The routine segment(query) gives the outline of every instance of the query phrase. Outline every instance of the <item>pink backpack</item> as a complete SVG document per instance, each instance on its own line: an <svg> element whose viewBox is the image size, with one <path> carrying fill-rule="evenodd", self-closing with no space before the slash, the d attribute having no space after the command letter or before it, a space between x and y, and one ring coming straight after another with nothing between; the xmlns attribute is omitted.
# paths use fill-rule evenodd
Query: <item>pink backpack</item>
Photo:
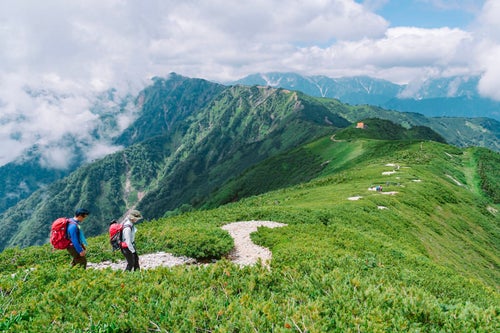
<svg viewBox="0 0 500 333"><path fill-rule="evenodd" d="M123 224L118 222L115 220L113 220L110 225L109 229L110 243L112 247L113 251L123 248L121 243L123 242L122 233L124 228Z"/></svg>
<svg viewBox="0 0 500 333"><path fill-rule="evenodd" d="M68 224L70 223L70 219L65 217L60 217L53 222L51 228L50 238L50 242L55 249L66 249L71 243L70 239L68 239L67 230Z"/></svg>

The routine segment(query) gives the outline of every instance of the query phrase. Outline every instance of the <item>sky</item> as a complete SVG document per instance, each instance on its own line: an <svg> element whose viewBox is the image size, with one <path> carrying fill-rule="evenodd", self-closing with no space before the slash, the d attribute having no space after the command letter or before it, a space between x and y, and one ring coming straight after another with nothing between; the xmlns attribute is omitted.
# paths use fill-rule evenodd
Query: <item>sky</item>
<svg viewBox="0 0 500 333"><path fill-rule="evenodd" d="M454 75L480 75L479 92L485 97L500 100L500 15L500 0L287 0L182 0L0 0L0 166L20 158L26 150L36 145L42 155L42 164L63 169L75 153L71 142L78 141L85 161L94 159L119 149L104 140L94 138L99 125L93 107L96 97L112 88L117 98L137 93L155 76L165 76L172 72L189 77L203 78L215 82L230 82L258 72L293 72L305 75L322 75L333 77L365 75L401 84ZM133 122L135 110L131 106L119 118L120 129ZM117 110L117 106L108 101L109 110Z"/></svg>

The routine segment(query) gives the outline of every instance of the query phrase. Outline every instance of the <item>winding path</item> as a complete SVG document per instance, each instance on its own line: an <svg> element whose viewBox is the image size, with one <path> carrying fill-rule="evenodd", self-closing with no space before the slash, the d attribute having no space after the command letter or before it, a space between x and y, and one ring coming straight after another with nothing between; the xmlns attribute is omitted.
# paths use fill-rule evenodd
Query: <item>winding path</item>
<svg viewBox="0 0 500 333"><path fill-rule="evenodd" d="M226 230L234 238L235 246L229 254L229 259L233 262L240 265L252 265L257 263L259 259L265 264L271 259L272 255L271 251L268 249L257 245L252 242L250 238L250 234L257 231L258 227L264 226L269 228L284 227L286 224L269 221L250 221L246 222L236 222L222 226L222 229Z"/></svg>
<svg viewBox="0 0 500 333"><path fill-rule="evenodd" d="M258 227L264 227L273 228L286 226L286 224L269 221L243 221L232 223L222 226L222 229L228 231L231 236L234 240L235 247L231 251L228 257L231 261L242 266L251 265L255 265L260 259L263 264L267 264L272 257L271 250L257 245L252 242L250 238L250 234L257 231ZM178 265L190 264L194 264L198 263L195 259L186 257L178 257L169 253L161 252L140 255L140 261L141 269L150 269L158 267L170 267ZM106 261L99 263L88 263L88 268L99 269L111 268L117 270L123 270L127 263L123 260L115 263L110 261Z"/></svg>

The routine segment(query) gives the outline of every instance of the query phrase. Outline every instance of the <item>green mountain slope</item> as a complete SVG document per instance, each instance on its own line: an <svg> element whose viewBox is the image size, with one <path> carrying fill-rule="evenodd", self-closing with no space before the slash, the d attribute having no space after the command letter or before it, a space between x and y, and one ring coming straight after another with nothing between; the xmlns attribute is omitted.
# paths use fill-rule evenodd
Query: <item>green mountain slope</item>
<svg viewBox="0 0 500 333"><path fill-rule="evenodd" d="M47 169L40 166L40 162L37 158L23 161L8 163L0 168L0 199L0 212L2 212L18 203L20 201L28 197L39 188L46 186L55 181L67 175L70 171Z"/></svg>
<svg viewBox="0 0 500 333"><path fill-rule="evenodd" d="M167 211L183 205L198 207L206 201L211 191L248 168L266 158L281 153L327 133L339 127L345 127L350 123L327 109L303 99L295 93L286 91L267 88L258 88L234 87L221 94L217 100L206 109L199 113L184 137L185 144L176 153L177 159L169 176L164 178L156 189L151 190L138 205L139 210L150 212L154 216L161 216ZM192 142L192 150L188 151Z"/></svg>
<svg viewBox="0 0 500 333"><path fill-rule="evenodd" d="M357 147L349 149L361 151L349 167L342 167L342 171L318 180L311 185L303 187L295 200L281 201L283 205L301 206L319 210L330 207L333 211L322 218L326 224L336 221L340 223L344 221L363 230L370 230L370 226L375 226L393 240L400 239L401 243L411 243L413 238L406 234L399 234L401 230L410 230L416 245L422 246L427 254L436 261L468 276L478 278L498 288L499 242L499 218L497 210L499 202L493 203L492 197L477 188L479 178L477 166L471 171L471 164L478 152L474 150L461 150L434 142L390 142L356 141ZM338 167L330 162L322 173L327 175ZM482 266L481 273L489 276L480 278L475 267L478 263ZM383 191L379 193L371 190L377 185L383 185ZM323 157L330 156L320 149ZM336 145L351 145L341 142ZM329 188L328 182L336 185ZM498 175L494 179L498 183ZM313 145L311 149L318 149ZM500 158L497 153L496 160Z"/></svg>
<svg viewBox="0 0 500 333"><path fill-rule="evenodd" d="M336 165L334 171L338 171L347 165L349 166L356 162L356 158L361 153L361 149L353 149L352 145L336 146L336 151L333 159L327 159L312 152L307 145L271 158L249 169L240 177L231 180L215 193L211 195L209 200L205 203L204 208L214 208L219 205L238 200L238 199L305 182L317 177L329 164ZM431 140L438 142L444 142L443 138L428 128L419 126L409 129L404 128L387 120L375 119L365 119L363 129L356 128L356 125L351 125L346 128L337 130L329 139L324 138L321 142L327 144L334 142L343 142L361 138L392 140L426 141Z"/></svg>
<svg viewBox="0 0 500 333"><path fill-rule="evenodd" d="M139 120L140 124L147 122L150 126L133 126L132 144L136 138L146 138L124 150L82 167L67 177L35 193L30 197L0 215L0 226L5 232L0 235L0 249L11 246L28 246L47 242L51 221L58 217L72 214L75 207L84 206L92 211L84 230L90 235L96 235L106 230L108 220L119 217L132 207L142 210L147 218L156 218L182 206L198 206L206 200L209 193L232 177L236 176L249 167L268 157L284 152L338 128L347 126L349 122L313 100L305 99L296 93L278 89L250 87L232 87L220 93L204 108L192 108L184 114L172 117L173 121L163 122L148 117L159 113L148 106L144 117ZM181 79L176 89L183 100L192 95L179 88L191 80ZM149 96L161 95L165 86L157 80L158 89L145 94ZM207 96L213 96L214 85L209 85ZM199 85L206 85L205 81L199 80ZM171 95L164 98L170 102Z"/></svg>
<svg viewBox="0 0 500 333"><path fill-rule="evenodd" d="M165 251L183 255L218 258L223 257L231 247L227 234L218 227L233 221L268 220L286 223L286 227L274 229L260 228L252 236L253 241L272 250L273 256L269 269L260 265L242 268L224 259L213 264L167 268L131 273L92 270L82 271L69 268L68 255L63 251L51 252L48 245L19 249L8 249L0 253L1 329L13 331L26 331L42 327L48 332L103 332L146 331L150 330L184 332L206 331L399 332L495 332L500 324L500 227L499 206L481 186L483 181L498 183L498 173L481 163L498 161L498 153L480 149L463 149L436 142L417 140L376 140L363 138L339 141L329 135L295 149L286 160L282 154L264 161L242 176L255 175L275 164L288 172L275 172L272 176L283 181L298 169L317 168L310 173L311 180L248 198L211 210L201 210L173 217L147 221L140 223L137 244L142 253ZM94 262L121 257L112 254L106 234L89 239L89 260ZM383 185L382 192L372 190L375 185Z"/></svg>
<svg viewBox="0 0 500 333"><path fill-rule="evenodd" d="M111 140L116 144L127 147L166 133L177 133L177 140L182 140L183 134L183 126L185 118L202 108L227 87L201 79L192 79L172 73L165 78L152 78L153 84L145 88L135 99L134 104L131 97L127 96L114 108L108 106L118 103L113 97L113 92L109 92L108 97L100 96L92 107L91 112L99 116L96 121L99 125L93 134L94 139ZM0 214L20 201L28 197L37 190L45 187L74 171L85 162L81 160L82 146L87 147L88 143L66 138L64 143L75 153L67 169L61 170L47 166L40 155L40 147L34 146L20 159L0 167ZM112 140L110 137L112 132L116 134L117 128L124 111L119 109L131 108L133 103L139 114L134 123Z"/></svg>
<svg viewBox="0 0 500 333"><path fill-rule="evenodd" d="M152 79L153 84L142 91L136 99L136 106L143 111L132 125L125 130L120 136L115 139L115 143L128 146L141 142L153 137L167 133L174 133L178 131L182 133L182 127L186 118L197 112L217 97L217 95L228 87L201 79L193 79L181 76L171 72L167 78L162 78L156 77Z"/></svg>

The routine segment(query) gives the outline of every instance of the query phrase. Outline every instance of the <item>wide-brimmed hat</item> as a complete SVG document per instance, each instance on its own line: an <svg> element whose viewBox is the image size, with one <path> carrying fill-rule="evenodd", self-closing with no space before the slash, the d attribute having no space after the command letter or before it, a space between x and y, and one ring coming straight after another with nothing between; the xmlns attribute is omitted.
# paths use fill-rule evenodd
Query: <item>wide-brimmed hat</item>
<svg viewBox="0 0 500 333"><path fill-rule="evenodd" d="M143 218L141 213L137 210L131 210L129 213L129 218L138 219L136 220L141 219Z"/></svg>

